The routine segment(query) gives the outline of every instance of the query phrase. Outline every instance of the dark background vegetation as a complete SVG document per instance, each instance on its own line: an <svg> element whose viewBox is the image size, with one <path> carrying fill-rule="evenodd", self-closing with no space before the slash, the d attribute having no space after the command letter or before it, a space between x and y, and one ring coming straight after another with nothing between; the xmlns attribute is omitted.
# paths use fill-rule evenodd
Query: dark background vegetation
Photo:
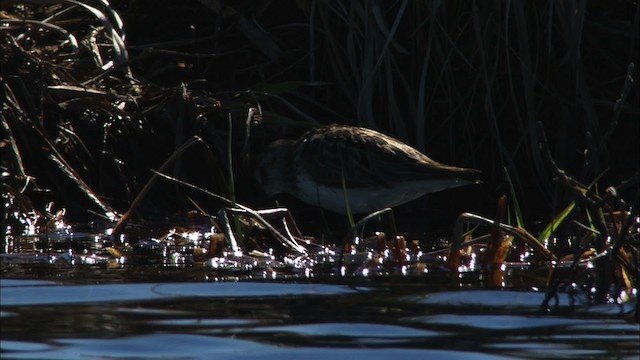
<svg viewBox="0 0 640 360"><path fill-rule="evenodd" d="M537 123L542 123L558 166L584 184L596 181L600 190L630 177L640 166L640 93L637 86L640 30L640 5L633 1L295 1L181 1L125 0L111 3L123 19L132 72L144 89L128 122L111 121L108 148L98 147L89 160L76 159L87 182L121 212L150 177L149 168L157 168L176 148L194 134L207 140L217 159L213 164L197 153L185 159L178 176L222 194L229 193L228 185L214 185L210 178L228 178L227 148L230 117L234 154L241 153L248 107L260 107L263 121L252 128L251 159L255 160L268 141L281 137L295 137L314 125L335 122L369 127L397 137L441 162L483 170L483 184L430 195L397 210L398 217L417 230L447 229L458 213L468 211L492 215L498 195L510 193L507 173L527 222L547 221L571 200L564 189L556 184L539 151ZM237 200L250 206L272 205L256 188L249 167L239 155L233 158ZM178 186L164 183L149 200L146 212L176 210L167 191L181 192ZM75 126L99 143L105 136L103 126ZM56 133L62 111L54 106L44 112L53 119L49 130ZM45 182L48 171L32 168ZM117 139L116 132L128 140Z"/></svg>

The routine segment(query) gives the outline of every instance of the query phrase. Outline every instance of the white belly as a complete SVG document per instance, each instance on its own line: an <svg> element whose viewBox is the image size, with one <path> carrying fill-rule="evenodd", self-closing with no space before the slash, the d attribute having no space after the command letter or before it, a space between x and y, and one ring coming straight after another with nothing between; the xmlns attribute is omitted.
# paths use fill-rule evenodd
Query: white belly
<svg viewBox="0 0 640 360"><path fill-rule="evenodd" d="M298 184L297 191L293 195L307 203L339 213L346 214L345 192L351 212L356 214L369 213L387 207L394 207L418 198L428 193L435 192L448 188L455 187L471 183L470 181L449 179L425 181L403 181L395 183L388 187L366 188L353 188L345 191L341 188L336 188L316 185L303 176L297 178Z"/></svg>

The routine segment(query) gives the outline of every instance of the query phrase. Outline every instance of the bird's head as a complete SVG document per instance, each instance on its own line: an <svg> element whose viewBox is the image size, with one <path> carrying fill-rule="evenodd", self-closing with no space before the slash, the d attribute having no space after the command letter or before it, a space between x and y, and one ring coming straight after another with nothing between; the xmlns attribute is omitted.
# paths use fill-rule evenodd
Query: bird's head
<svg viewBox="0 0 640 360"><path fill-rule="evenodd" d="M286 192L290 185L288 180L292 175L292 170L290 165L292 160L292 149L293 141L287 140L278 140L269 145L264 151L261 157L255 172L255 176L258 183L267 196L271 197L281 193Z"/></svg>

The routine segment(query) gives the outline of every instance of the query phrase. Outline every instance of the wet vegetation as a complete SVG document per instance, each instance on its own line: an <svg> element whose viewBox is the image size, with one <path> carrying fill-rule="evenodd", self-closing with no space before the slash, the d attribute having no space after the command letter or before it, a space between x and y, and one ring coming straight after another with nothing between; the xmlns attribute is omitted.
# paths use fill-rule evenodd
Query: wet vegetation
<svg viewBox="0 0 640 360"><path fill-rule="evenodd" d="M46 275L49 265L128 269L133 280L143 276L134 270L149 265L166 272L204 268L208 278L239 278L378 277L379 281L405 281L435 273L458 280L468 273L484 273L483 286L503 287L505 268L527 267L547 293L543 308L560 292L585 292L592 303L627 302L636 298L638 290L640 178L638 69L640 6L632 1L595 2L409 1L377 2L355 1L241 2L203 1L90 1L3 1L0 10L2 113L2 276ZM282 208L263 196L255 181L252 170L262 150L274 139L295 137L311 127L329 122L371 127L403 140L437 160L484 171L483 185L434 195L393 210L386 209L355 222L284 199Z"/></svg>

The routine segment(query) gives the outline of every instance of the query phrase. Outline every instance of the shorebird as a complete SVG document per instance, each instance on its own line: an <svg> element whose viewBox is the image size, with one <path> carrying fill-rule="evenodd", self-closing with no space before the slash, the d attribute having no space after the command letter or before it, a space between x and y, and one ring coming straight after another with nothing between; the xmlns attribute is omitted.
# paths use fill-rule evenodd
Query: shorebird
<svg viewBox="0 0 640 360"><path fill-rule="evenodd" d="M342 214L347 213L347 198L350 211L355 214L370 213L374 211L403 204L426 194L464 185L477 183L481 171L442 164L395 138L367 128L339 125L327 125L310 130L296 140L278 140L267 147L257 167L256 178L269 198L280 193L287 193L307 203Z"/></svg>

